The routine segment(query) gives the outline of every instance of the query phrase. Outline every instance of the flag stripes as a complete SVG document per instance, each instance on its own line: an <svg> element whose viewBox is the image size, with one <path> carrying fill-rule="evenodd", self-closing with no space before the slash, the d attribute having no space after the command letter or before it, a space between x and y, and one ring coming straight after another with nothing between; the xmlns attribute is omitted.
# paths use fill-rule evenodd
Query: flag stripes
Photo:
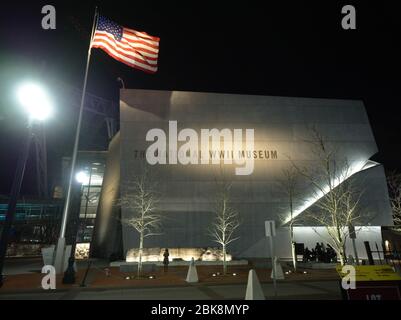
<svg viewBox="0 0 401 320"><path fill-rule="evenodd" d="M135 30L122 27L110 20L100 15L97 27L93 37L91 47L94 48L99 48L103 50L115 59L131 67L150 73L155 73L158 68L157 64L158 60L159 46L159 38Z"/></svg>

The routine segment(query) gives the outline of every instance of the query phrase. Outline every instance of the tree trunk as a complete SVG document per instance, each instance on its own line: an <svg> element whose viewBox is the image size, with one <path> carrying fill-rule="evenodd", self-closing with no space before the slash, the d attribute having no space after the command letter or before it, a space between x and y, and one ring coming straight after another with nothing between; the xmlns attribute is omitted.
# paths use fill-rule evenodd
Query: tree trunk
<svg viewBox="0 0 401 320"><path fill-rule="evenodd" d="M344 266L345 265L345 261L344 256L342 250L340 250L339 254L340 258L340 262L341 266Z"/></svg>
<svg viewBox="0 0 401 320"><path fill-rule="evenodd" d="M345 246L341 248L340 253L340 255L341 259L340 257L341 264L342 266L346 264L347 263L347 259L346 255Z"/></svg>
<svg viewBox="0 0 401 320"><path fill-rule="evenodd" d="M226 275L227 270L226 259L226 247L227 246L223 245L223 275Z"/></svg>
<svg viewBox="0 0 401 320"><path fill-rule="evenodd" d="M346 264L347 260L345 252L345 242L343 245L339 245L338 252L339 250L340 262L343 267ZM337 225L337 227L336 225L338 240L337 238L338 244L344 243L341 235L341 227Z"/></svg>
<svg viewBox="0 0 401 320"><path fill-rule="evenodd" d="M341 266L344 266L347 262L346 256L345 253L345 248L343 247L338 247L340 248L335 248L335 250L337 254L340 261Z"/></svg>
<svg viewBox="0 0 401 320"><path fill-rule="evenodd" d="M142 264L143 246L143 232L141 232L140 235L139 253L138 267L137 272L137 276L140 277L142 272Z"/></svg>

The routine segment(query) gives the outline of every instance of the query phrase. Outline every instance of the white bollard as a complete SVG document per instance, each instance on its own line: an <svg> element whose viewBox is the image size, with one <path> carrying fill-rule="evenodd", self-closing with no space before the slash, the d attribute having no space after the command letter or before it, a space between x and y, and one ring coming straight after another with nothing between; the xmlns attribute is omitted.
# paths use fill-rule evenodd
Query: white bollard
<svg viewBox="0 0 401 320"><path fill-rule="evenodd" d="M265 300L265 298L261 285L259 281L256 272L252 268L249 272L245 300Z"/></svg>
<svg viewBox="0 0 401 320"><path fill-rule="evenodd" d="M191 283L195 283L199 281L197 273L197 270L195 264L194 258L193 257L190 263L186 279L186 282Z"/></svg>
<svg viewBox="0 0 401 320"><path fill-rule="evenodd" d="M276 274L276 280L283 280L285 279L284 275L283 270L277 256L274 259ZM271 279L273 279L273 271L272 269L271 275Z"/></svg>

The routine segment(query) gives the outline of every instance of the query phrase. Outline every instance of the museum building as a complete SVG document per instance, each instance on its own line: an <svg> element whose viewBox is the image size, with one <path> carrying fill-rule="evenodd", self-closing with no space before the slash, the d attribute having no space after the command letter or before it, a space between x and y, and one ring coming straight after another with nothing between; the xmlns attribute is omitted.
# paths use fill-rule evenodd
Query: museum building
<svg viewBox="0 0 401 320"><path fill-rule="evenodd" d="M117 205L117 200L127 193L135 177L141 174L145 163L156 177L159 198L158 209L163 218L161 231L159 235L146 238L144 246L148 248L205 248L218 246L208 234L215 214L216 186L223 181L231 183L230 195L231 204L239 214L241 223L235 234L239 239L231 243L227 251L235 258L266 257L270 255L265 233L264 221L275 220L277 229L276 253L281 258L289 258L291 254L288 226L289 212L288 197L281 187L284 170L295 166L299 168L313 168L318 166L319 159L311 147L311 129L319 133L343 161L337 163L339 171L344 170L347 174L339 174L338 185L349 179L364 188L359 201L360 213L356 242L360 259L365 257L364 241L380 245L382 241L381 227L393 225L392 217L383 165L371 160L378 150L363 102L356 100L324 99L194 92L123 89L120 93L120 130L110 142L99 200L91 246L91 255L95 257L125 256L130 249L138 247L138 233L124 222L132 216L132 208ZM326 242L324 227L301 217L307 213L317 209L316 205L325 195L318 195L310 182L301 180L293 204L293 215L300 218L294 229L296 242L312 249L317 242Z"/></svg>

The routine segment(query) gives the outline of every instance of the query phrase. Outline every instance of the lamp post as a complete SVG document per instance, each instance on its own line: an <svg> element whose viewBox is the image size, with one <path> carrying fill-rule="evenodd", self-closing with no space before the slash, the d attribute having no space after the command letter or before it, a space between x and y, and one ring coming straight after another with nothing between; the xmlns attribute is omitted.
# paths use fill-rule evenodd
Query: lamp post
<svg viewBox="0 0 401 320"><path fill-rule="evenodd" d="M51 115L52 107L49 99L43 88L35 84L25 84L18 88L17 94L20 103L28 115L27 134L23 144L21 152L19 157L13 182L4 225L1 233L0 242L0 287L2 287L4 281L3 270L8 243L9 234L14 218L16 210L16 207L22 184L32 136L32 127L34 120L43 121Z"/></svg>
<svg viewBox="0 0 401 320"><path fill-rule="evenodd" d="M74 284L76 279L75 278L75 273L76 275L74 264L75 266L75 256L77 237L79 226L80 215L81 201L79 201L79 206L76 210L76 214L74 226L71 233L71 249L70 256L68 260L68 266L64 273L62 284ZM79 185L79 199L81 200L83 192L83 186L87 185L89 189L90 182L90 178L86 171L80 171L75 175L76 181Z"/></svg>

